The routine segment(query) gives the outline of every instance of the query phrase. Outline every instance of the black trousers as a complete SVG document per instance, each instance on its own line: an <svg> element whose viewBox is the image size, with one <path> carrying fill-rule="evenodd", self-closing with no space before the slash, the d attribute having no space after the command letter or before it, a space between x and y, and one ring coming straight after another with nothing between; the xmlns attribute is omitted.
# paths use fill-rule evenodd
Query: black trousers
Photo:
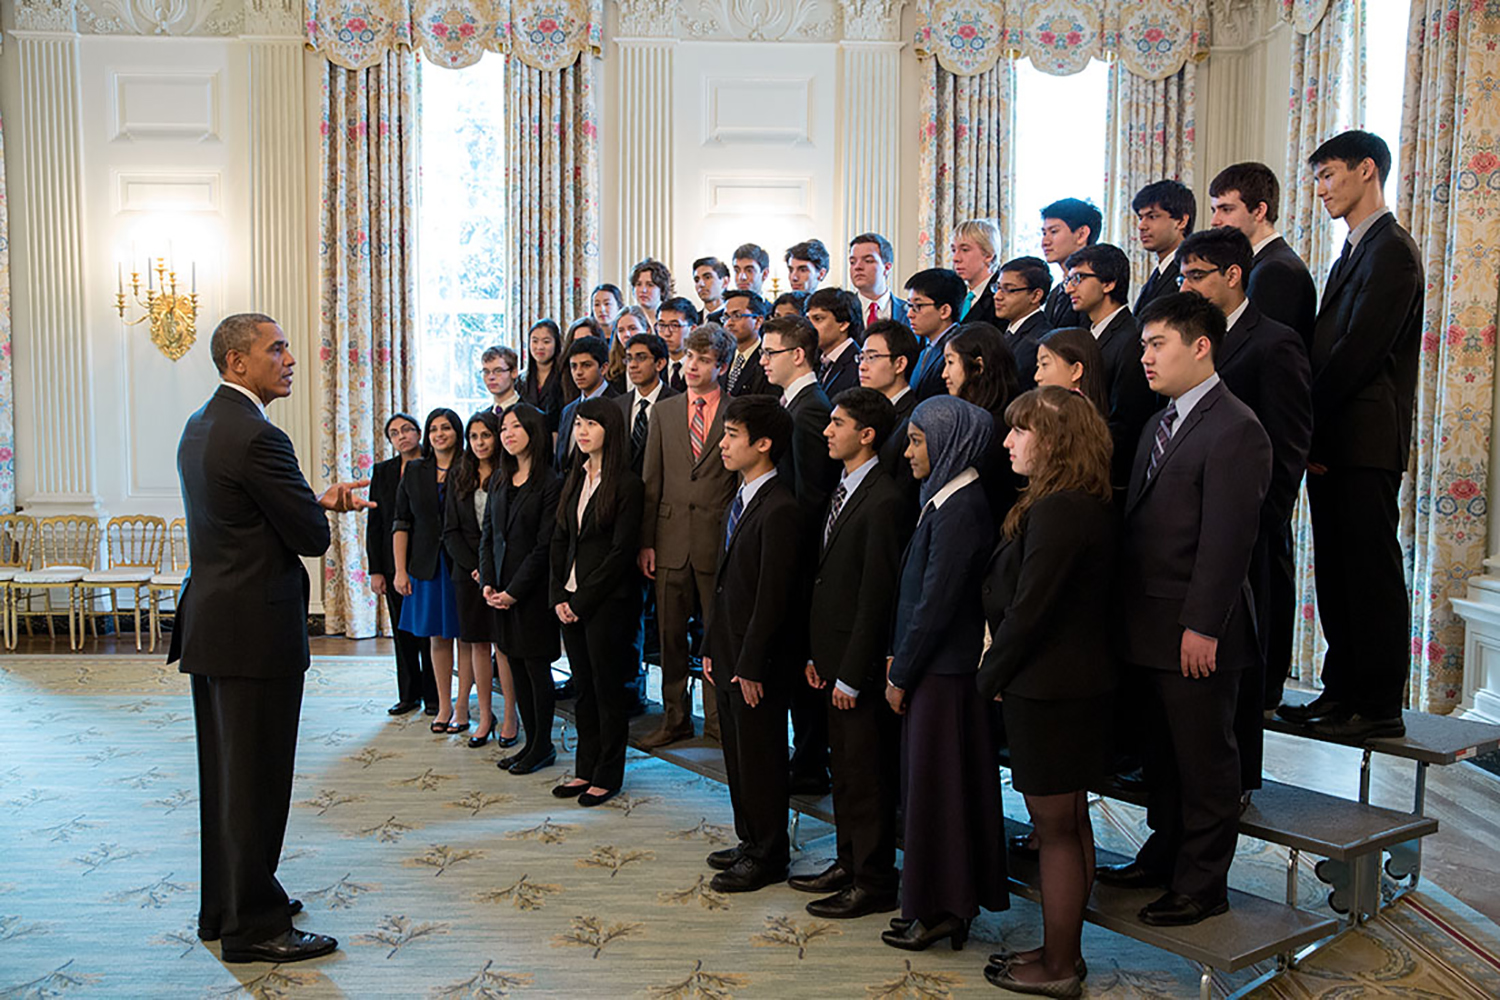
<svg viewBox="0 0 1500 1000"><path fill-rule="evenodd" d="M635 641L640 613L639 600L628 599L609 601L587 620L561 626L575 690L575 723L578 733L574 775L601 788L613 790L622 787L628 731L628 713L625 684L638 667ZM634 582L623 585L633 592Z"/></svg>
<svg viewBox="0 0 1500 1000"><path fill-rule="evenodd" d="M787 742L788 694L785 684L773 681L763 685L764 696L753 709L746 704L739 685L716 673L712 689L717 705L721 741L736 831L743 853L757 862L776 868L789 863Z"/></svg>
<svg viewBox="0 0 1500 1000"><path fill-rule="evenodd" d="M428 706L437 707L437 690L429 640L412 634L395 626L400 620L403 598L393 585L388 585L385 596L393 631L398 689L398 700L405 703L423 703Z"/></svg>
<svg viewBox="0 0 1500 1000"><path fill-rule="evenodd" d="M552 745L552 732L555 714L555 689L551 672L552 661L541 657L525 658L510 657L509 661L516 695L518 713L525 736L525 742L519 754L523 759L530 756L543 756Z"/></svg>
<svg viewBox="0 0 1500 1000"><path fill-rule="evenodd" d="M249 946L282 933L292 926L287 910L288 896L276 877L290 807L296 743L304 675L279 678L252 678L191 675L196 728L200 787L201 890L199 926L205 937L221 937L225 949Z"/></svg>
<svg viewBox="0 0 1500 1000"><path fill-rule="evenodd" d="M1325 693L1368 717L1385 718L1400 716L1409 666L1410 606L1398 537L1398 499L1400 472L1366 468L1337 468L1307 478L1315 551L1315 578L1320 618L1328 646L1321 675Z"/></svg>
<svg viewBox="0 0 1500 1000"><path fill-rule="evenodd" d="M1283 689L1290 672L1296 616L1296 591L1292 528L1289 520L1277 526L1263 526L1251 567L1251 582L1257 604L1261 641L1265 663L1263 708L1273 709L1280 704Z"/></svg>
<svg viewBox="0 0 1500 1000"><path fill-rule="evenodd" d="M852 874L856 885L875 894L895 894L900 878L895 865L901 736L900 717L888 708L881 685L873 684L861 692L852 710L837 709L832 702L833 683L821 691L827 712L838 862Z"/></svg>
<svg viewBox="0 0 1500 1000"><path fill-rule="evenodd" d="M1240 797L1240 767L1234 731L1235 710L1242 684L1241 671L1217 671L1205 678L1185 678L1179 670L1133 669L1131 681L1146 690L1145 771L1149 786L1147 820L1152 833L1136 857L1145 868L1168 876L1171 890L1208 904L1218 903L1227 895L1227 876L1237 844Z"/></svg>
<svg viewBox="0 0 1500 1000"><path fill-rule="evenodd" d="M795 687L790 698L790 712L793 731L793 750L790 761L790 772L797 778L815 779L821 781L826 779L829 765L829 735L827 709L825 705L826 695L802 682Z"/></svg>

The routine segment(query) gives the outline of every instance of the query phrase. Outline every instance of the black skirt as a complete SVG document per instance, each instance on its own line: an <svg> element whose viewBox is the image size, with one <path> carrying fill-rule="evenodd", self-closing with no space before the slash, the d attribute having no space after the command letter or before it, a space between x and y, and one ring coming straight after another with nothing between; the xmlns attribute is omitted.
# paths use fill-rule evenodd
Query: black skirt
<svg viewBox="0 0 1500 1000"><path fill-rule="evenodd" d="M471 578L460 573L455 575L453 586L459 622L459 641L470 643L489 643L495 640L495 622L493 610L483 598L481 586Z"/></svg>
<svg viewBox="0 0 1500 1000"><path fill-rule="evenodd" d="M1033 795L1052 795L1083 791L1107 773L1113 744L1115 694L1073 699L1041 700L1006 694L1001 702L1009 745L1013 784L1017 791Z"/></svg>

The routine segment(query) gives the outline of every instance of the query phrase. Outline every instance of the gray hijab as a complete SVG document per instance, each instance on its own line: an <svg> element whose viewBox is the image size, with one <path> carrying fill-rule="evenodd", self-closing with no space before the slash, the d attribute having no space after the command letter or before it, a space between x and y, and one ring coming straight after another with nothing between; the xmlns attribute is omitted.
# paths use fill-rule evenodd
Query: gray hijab
<svg viewBox="0 0 1500 1000"><path fill-rule="evenodd" d="M952 396L936 396L918 404L909 421L925 434L930 465L930 474L922 483L919 498L922 508L950 481L966 468L974 465L989 445L994 432L993 417L985 409Z"/></svg>

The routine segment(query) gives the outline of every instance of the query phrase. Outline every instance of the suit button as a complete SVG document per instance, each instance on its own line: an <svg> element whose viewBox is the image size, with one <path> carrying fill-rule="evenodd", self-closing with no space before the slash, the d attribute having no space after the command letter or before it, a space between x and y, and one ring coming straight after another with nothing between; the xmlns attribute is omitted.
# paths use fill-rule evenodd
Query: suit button
<svg viewBox="0 0 1500 1000"><path fill-rule="evenodd" d="M723 593L723 587L721 586L716 588L716 593L721 594Z"/></svg>
<svg viewBox="0 0 1500 1000"><path fill-rule="evenodd" d="M982 592L987 595L991 593L991 587L986 585L982 588Z"/></svg>
<svg viewBox="0 0 1500 1000"><path fill-rule="evenodd" d="M697 508L696 504L690 502L689 507L689 511L695 511Z"/></svg>

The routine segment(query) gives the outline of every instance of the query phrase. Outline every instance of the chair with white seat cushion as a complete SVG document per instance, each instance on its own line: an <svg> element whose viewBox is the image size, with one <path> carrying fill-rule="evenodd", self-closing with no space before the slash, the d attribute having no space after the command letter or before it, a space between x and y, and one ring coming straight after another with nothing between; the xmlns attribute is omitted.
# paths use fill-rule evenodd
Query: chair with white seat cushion
<svg viewBox="0 0 1500 1000"><path fill-rule="evenodd" d="M67 594L70 649L81 649L83 624L80 588L84 575L95 570L98 564L99 526L97 519L87 515L60 515L36 519L36 552L32 569L18 572L11 584L16 607L12 613L25 613L28 635L31 631L30 615L35 614L34 603L40 597L50 634L55 637L55 626L51 612L51 595L54 590L65 590ZM20 612L18 605L24 599L26 611Z"/></svg>
<svg viewBox="0 0 1500 1000"><path fill-rule="evenodd" d="M0 629L6 650L15 650L17 631L13 585L16 575L30 568L36 533L36 523L32 517L22 514L0 515Z"/></svg>
<svg viewBox="0 0 1500 1000"><path fill-rule="evenodd" d="M152 575L148 588L150 600L150 651L155 652L159 639L162 612L160 607L162 596L169 595L173 598L174 627L176 615L176 604L181 588L187 579L190 562L186 531L186 519L179 517L171 521L168 530L167 552L163 561L170 560L171 570L163 570Z"/></svg>
<svg viewBox="0 0 1500 1000"><path fill-rule="evenodd" d="M119 593L123 591L131 591L134 620L134 634L137 651L141 650L142 605L153 575L160 571L167 532L167 522L158 515L126 515L110 518L105 530L108 569L86 573L81 581L83 613L88 615L97 637L97 615L94 609L94 591L108 590L116 637L120 634Z"/></svg>

